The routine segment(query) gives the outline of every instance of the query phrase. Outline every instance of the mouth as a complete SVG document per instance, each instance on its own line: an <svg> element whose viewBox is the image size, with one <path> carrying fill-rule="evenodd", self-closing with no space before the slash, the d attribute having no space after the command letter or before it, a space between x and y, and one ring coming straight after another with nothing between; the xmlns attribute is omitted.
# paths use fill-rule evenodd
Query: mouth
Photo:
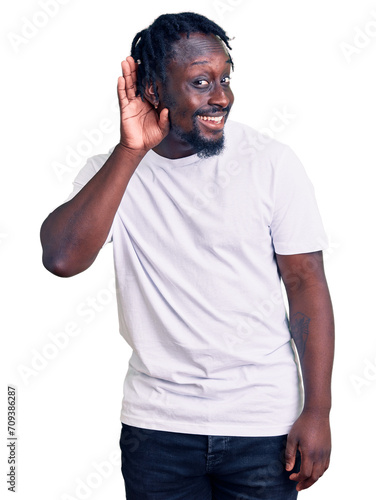
<svg viewBox="0 0 376 500"><path fill-rule="evenodd" d="M225 121L225 115L209 116L211 115L197 115L198 120L205 126L211 129L222 129L223 126Z"/></svg>

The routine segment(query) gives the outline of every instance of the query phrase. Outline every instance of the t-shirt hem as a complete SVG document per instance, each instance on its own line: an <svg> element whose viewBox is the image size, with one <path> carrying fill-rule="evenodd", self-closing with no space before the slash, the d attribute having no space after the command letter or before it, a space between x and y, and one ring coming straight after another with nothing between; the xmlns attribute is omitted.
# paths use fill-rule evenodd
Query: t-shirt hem
<svg viewBox="0 0 376 500"><path fill-rule="evenodd" d="M121 415L121 422L127 425L144 429L187 434L219 436L255 437L267 437L285 435L289 433L293 423L286 425L271 425L267 426L245 425L228 425L208 423L209 424L202 424L183 422L170 421L166 422L150 421L143 419L125 417Z"/></svg>

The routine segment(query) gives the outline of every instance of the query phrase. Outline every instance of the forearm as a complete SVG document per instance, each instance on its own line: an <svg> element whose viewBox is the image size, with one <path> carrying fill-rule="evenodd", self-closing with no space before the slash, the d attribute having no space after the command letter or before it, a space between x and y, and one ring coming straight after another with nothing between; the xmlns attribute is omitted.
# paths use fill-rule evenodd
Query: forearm
<svg viewBox="0 0 376 500"><path fill-rule="evenodd" d="M99 171L82 189L74 198L51 213L44 222L41 229L41 239L43 250L43 263L49 271L60 276L72 276L85 270L92 264L103 245L109 232L118 207L131 177L145 153L131 154L122 146L117 146L107 161Z"/></svg>
<svg viewBox="0 0 376 500"><path fill-rule="evenodd" d="M292 471L295 464L298 449L301 455L301 463L299 472L290 474L290 479L298 483L296 487L298 491L308 488L326 471L329 465L331 449L331 437L329 419L331 404L331 378L334 349L334 323L332 307L324 270L322 251L292 255L276 255L277 263L288 296L291 334L296 345L301 365L305 395L303 412L292 426L288 435L285 453L287 471Z"/></svg>
<svg viewBox="0 0 376 500"><path fill-rule="evenodd" d="M334 325L333 312L329 293L325 278L314 285L303 284L295 290L288 293L289 303L290 330L298 352L302 372L304 388L304 411L312 410L325 413L329 413L331 405L331 379L334 351Z"/></svg>

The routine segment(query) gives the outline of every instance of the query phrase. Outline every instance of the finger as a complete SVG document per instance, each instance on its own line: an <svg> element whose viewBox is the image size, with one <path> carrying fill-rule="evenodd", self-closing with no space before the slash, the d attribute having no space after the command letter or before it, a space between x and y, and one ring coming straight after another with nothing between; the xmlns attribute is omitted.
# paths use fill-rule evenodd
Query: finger
<svg viewBox="0 0 376 500"><path fill-rule="evenodd" d="M117 89L119 104L121 107L126 106L128 103L128 101L125 90L125 81L124 77L120 77L118 78Z"/></svg>
<svg viewBox="0 0 376 500"><path fill-rule="evenodd" d="M300 471L297 473L291 474L289 478L294 481L298 482L297 489L299 491L306 480L312 476L313 466L314 465L312 460L308 457L307 453L301 452L301 462Z"/></svg>
<svg viewBox="0 0 376 500"><path fill-rule="evenodd" d="M166 135L168 134L170 127L168 116L169 112L170 111L166 108L164 108L161 112L159 116L159 126L163 134Z"/></svg>
<svg viewBox="0 0 376 500"><path fill-rule="evenodd" d="M125 92L128 99L129 100L131 100L135 98L136 94L136 88L133 82L131 70L130 65L127 58L124 62L123 60L121 64L122 65L123 77L125 81Z"/></svg>
<svg viewBox="0 0 376 500"><path fill-rule="evenodd" d="M313 484L324 474L325 470L324 464L319 462L314 464L310 478L306 481L307 487L311 486Z"/></svg>
<svg viewBox="0 0 376 500"><path fill-rule="evenodd" d="M295 464L297 450L298 444L296 440L289 436L288 435L287 442L285 451L286 471L290 471L294 468Z"/></svg>
<svg viewBox="0 0 376 500"><path fill-rule="evenodd" d="M311 486L323 475L324 471L322 464L316 462L313 466L311 474L309 477L302 481L297 485L297 491L301 491L310 487Z"/></svg>
<svg viewBox="0 0 376 500"><path fill-rule="evenodd" d="M137 76L138 64L134 61L133 57L129 56L125 59L128 61L130 68L132 79L133 83L136 88L137 85Z"/></svg>

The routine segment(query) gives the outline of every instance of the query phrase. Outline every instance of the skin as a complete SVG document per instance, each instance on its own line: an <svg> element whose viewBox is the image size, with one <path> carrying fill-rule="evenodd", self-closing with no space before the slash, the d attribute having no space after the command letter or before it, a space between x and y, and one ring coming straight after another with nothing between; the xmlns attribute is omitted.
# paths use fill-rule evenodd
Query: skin
<svg viewBox="0 0 376 500"><path fill-rule="evenodd" d="M192 128L196 125L202 138L208 141L216 141L223 136L223 128L234 100L230 85L231 64L229 56L222 43L214 35L207 36L199 34L192 34L189 39L183 38L175 44L175 57L167 68L169 77L165 86L157 80L157 95L154 94L151 85L146 92L146 97L153 105L157 105L159 110L168 106L171 126L170 132L166 137L154 150L159 155L170 158L179 158L191 155L197 152L193 147L182 139L181 135L191 132ZM201 120L198 116L223 116L222 123L218 126L213 127L211 122Z"/></svg>
<svg viewBox="0 0 376 500"><path fill-rule="evenodd" d="M85 270L93 263L109 233L116 212L130 179L141 160L150 149L167 158L180 158L198 152L177 132L190 132L196 121L204 139L217 140L223 134L224 118L222 124L214 128L199 122L193 115L210 109L210 115L227 115L223 108L231 106L234 99L227 80L231 68L227 53L217 38L211 35L191 34L190 38L175 43L175 59L169 64L167 90L157 81L158 96L154 94L150 85L143 100L136 96L137 65L131 57L122 62L123 76L118 79L118 95L120 111L120 141L109 158L100 170L73 199L58 208L47 217L41 228L41 239L43 250L43 263L47 269L58 276L67 277L75 275ZM175 103L170 110L166 107L171 100Z"/></svg>
<svg viewBox="0 0 376 500"><path fill-rule="evenodd" d="M73 276L85 270L94 262L109 232L115 215L129 181L145 154L151 149L162 156L173 159L195 154L198 150L183 137L196 128L205 141L218 141L223 135L223 127L234 100L229 83L231 68L228 54L221 42L213 35L191 34L189 39L183 38L174 44L174 59L168 64L166 85L157 80L157 95L151 85L146 88L145 101L136 96L137 65L131 57L122 62L122 75L118 80L118 95L120 111L120 141L104 165L73 199L59 207L46 218L41 229L41 239L43 250L43 263L50 272L63 277ZM334 346L334 326L332 309L324 272L321 252L285 256L276 254L276 260L288 297L290 313L290 328L299 354L305 390L305 402L303 411L292 427L288 437L286 449L286 468L289 472L294 467L296 452L300 451L302 459L300 473L289 476L297 483L297 490L308 489L328 468L331 446L329 416L331 404L330 388ZM218 125L201 119L202 115L223 117Z"/></svg>
<svg viewBox="0 0 376 500"><path fill-rule="evenodd" d="M289 306L290 330L298 351L302 372L305 395L303 411L292 427L288 436L285 456L286 460L286 470L293 470L297 449L301 454L301 466L298 474L293 474L289 477L296 482L298 491L308 488L322 476L329 466L331 447L331 438L329 417L331 405L331 379L334 351L334 322L332 306L324 271L322 252L315 252L306 254L292 255L276 255L277 262L288 297Z"/></svg>

